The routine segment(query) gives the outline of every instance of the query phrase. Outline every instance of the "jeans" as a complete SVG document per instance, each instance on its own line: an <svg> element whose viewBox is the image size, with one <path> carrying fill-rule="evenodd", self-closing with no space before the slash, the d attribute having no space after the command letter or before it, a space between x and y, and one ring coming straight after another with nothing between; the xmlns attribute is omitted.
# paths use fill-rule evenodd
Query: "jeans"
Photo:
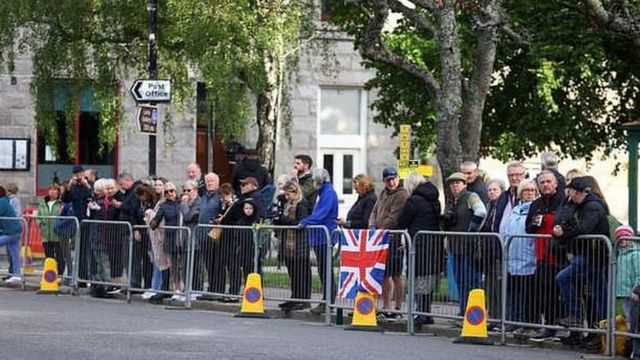
<svg viewBox="0 0 640 360"><path fill-rule="evenodd" d="M560 293L568 308L569 314L573 315L578 318L582 318L583 312L581 300L582 295L580 290L585 288L580 288L576 285L590 285L592 295L595 299L596 313L596 322L606 318L607 292L607 273L606 269L589 264L584 256L576 255L567 266L556 275L556 280L560 288Z"/></svg>
<svg viewBox="0 0 640 360"><path fill-rule="evenodd" d="M7 251L10 258L10 268L9 270L10 274L18 276L20 275L21 266L20 257L21 235L19 232L18 234L4 235L0 235L0 246L7 246Z"/></svg>
<svg viewBox="0 0 640 360"><path fill-rule="evenodd" d="M459 254L452 254L453 263L454 277L459 290L459 302L460 306L459 311L459 315L464 315L469 293L474 289L481 288L481 281L480 274L472 262L473 260L471 255Z"/></svg>
<svg viewBox="0 0 640 360"><path fill-rule="evenodd" d="M163 271L158 268L154 262L153 264L153 268L151 284L151 289L156 290L162 290L163 280Z"/></svg>

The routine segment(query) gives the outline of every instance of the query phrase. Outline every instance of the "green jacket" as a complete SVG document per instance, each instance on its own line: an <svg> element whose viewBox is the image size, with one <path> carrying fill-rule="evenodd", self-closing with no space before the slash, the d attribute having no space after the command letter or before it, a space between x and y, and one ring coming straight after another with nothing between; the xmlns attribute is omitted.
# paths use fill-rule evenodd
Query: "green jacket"
<svg viewBox="0 0 640 360"><path fill-rule="evenodd" d="M636 285L640 285L640 250L637 245L632 243L625 248L619 248L617 258L616 285L616 297L629 297L633 289Z"/></svg>
<svg viewBox="0 0 640 360"><path fill-rule="evenodd" d="M58 242L59 240L58 235L54 231L55 219L49 218L38 218L37 222L40 228L41 233L43 242ZM60 200L56 200L50 210L47 203L49 197L45 197L40 203L38 209L38 216L57 216L60 214L63 204Z"/></svg>

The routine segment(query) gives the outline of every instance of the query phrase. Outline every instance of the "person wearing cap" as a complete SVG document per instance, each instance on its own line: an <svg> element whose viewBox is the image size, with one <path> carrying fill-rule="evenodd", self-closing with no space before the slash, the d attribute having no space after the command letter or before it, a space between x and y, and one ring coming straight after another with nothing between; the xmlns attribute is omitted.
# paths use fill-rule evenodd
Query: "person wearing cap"
<svg viewBox="0 0 640 360"><path fill-rule="evenodd" d="M258 189L262 189L265 186L271 183L271 177L267 168L265 168L261 163L257 151L254 149L245 149L243 152L243 159L235 166L232 178L232 184L235 191L238 194L242 193L240 188L241 180L250 177L256 178Z"/></svg>
<svg viewBox="0 0 640 360"><path fill-rule="evenodd" d="M591 193L590 181L584 176L575 178L567 185L569 196L569 202L557 210L552 230L552 234L561 246L565 246L568 252L573 255L568 265L556 275L556 280L560 288L561 297L567 305L569 316L559 320L560 325L578 327L582 326L582 313L581 294L575 285L584 281L591 286L592 293L596 300L596 314L595 322L606 318L607 280L607 256L608 252L605 244L597 239L591 239L577 238L581 236L600 236L609 237L609 225L605 208L597 196Z"/></svg>
<svg viewBox="0 0 640 360"><path fill-rule="evenodd" d="M457 172L452 174L446 179L446 183L449 187L453 196L452 200L446 204L443 216L443 230L453 232L478 232L487 213L485 205L477 194L466 189L466 177L463 173ZM480 287L481 283L479 270L474 260L474 255L477 251L477 242L465 236L450 236L448 244L448 251L452 257L454 277L460 291L459 315L464 314L469 291Z"/></svg>
<svg viewBox="0 0 640 360"><path fill-rule="evenodd" d="M301 227L310 226L325 226L330 235L337 228L338 206L338 196L331 183L330 175L326 169L320 168L314 168L311 174L318 196L318 200L313 209L312 213L303 219L299 223ZM309 243L314 253L317 260L318 272L322 286L323 300L326 300L326 291L327 287L325 274L330 271L331 287L332 292L330 301L335 297L336 289L333 273L333 265L331 261L327 260L327 251L330 251L333 244L329 244L326 234L323 230L317 229L309 229L308 232ZM325 311L325 304L321 303L310 310L313 315L319 315Z"/></svg>
<svg viewBox="0 0 640 360"><path fill-rule="evenodd" d="M616 295L617 300L622 302L622 308L630 333L634 334L638 332L638 318L640 307L638 294L634 293L634 288L640 287L640 246L630 238L635 236L634 229L627 225L623 225L615 228L615 236L617 255L617 267L615 283ZM634 339L633 344L633 353L640 357L640 341Z"/></svg>
<svg viewBox="0 0 640 360"><path fill-rule="evenodd" d="M394 230L398 229L398 218L409 196L408 192L405 188L400 186L400 181L397 170L393 167L386 167L383 171L382 176L385 186L373 208L369 221L369 228L379 229ZM383 302L383 308L380 314L386 318L401 319L402 315L398 312L392 312L384 311L390 309L391 303L391 286L393 285L395 304L395 310L400 311L404 294L402 276L404 253L404 247L402 243L402 237L398 236L392 236L389 243L382 294Z"/></svg>

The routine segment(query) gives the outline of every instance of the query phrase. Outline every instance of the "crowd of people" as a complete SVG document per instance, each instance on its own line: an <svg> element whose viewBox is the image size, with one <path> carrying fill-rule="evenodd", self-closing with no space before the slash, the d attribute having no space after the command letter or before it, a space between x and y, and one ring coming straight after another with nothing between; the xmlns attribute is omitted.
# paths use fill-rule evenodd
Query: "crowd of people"
<svg viewBox="0 0 640 360"><path fill-rule="evenodd" d="M280 261L286 266L290 280L292 300L279 304L284 311L310 309L313 253L324 297L331 277L322 276L333 267L330 251L337 240L314 226L325 226L330 235L336 228L407 230L412 238L420 231L447 231L442 241L415 241L415 275L416 311L429 314L441 276L449 262L459 294L459 315L464 314L468 292L479 287L485 289L489 316L497 319L501 314L502 259L507 258L507 319L513 322L579 327L592 326L607 318L607 268L609 255L618 256L618 264L625 264L616 278L616 296L624 302L623 308L631 330L637 330L640 287L640 248L634 242L621 240L616 254L610 254L603 238L614 240L635 235L635 229L616 223L595 178L573 170L564 175L558 173L556 156L548 151L541 156L542 171L532 178L522 163L512 162L506 165L507 184L480 171L476 163L467 161L445 179L448 200L442 208L439 189L424 176L413 172L401 182L396 168L387 166L380 175L385 188L376 195L374 177L360 173L353 178L353 188L359 197L344 219L338 215L338 198L327 170L313 167L313 159L306 154L295 155L292 172L279 175L274 184L254 151L247 151L235 169L232 182L221 185L217 173L202 174L198 164L189 164L181 187L161 177L136 181L129 173L121 173L117 179L98 179L95 172L75 165L72 178L64 184L51 184L38 209L38 215L67 215L78 219L115 220L131 223L133 233L131 274L125 274L128 246L122 229L112 229L110 233L83 228L78 278L96 282L117 283L129 275L132 289L141 291L143 298L156 302L168 296L166 292L184 292L187 286L188 237L177 227L188 227L194 233L194 269L192 289L197 293L226 294L218 300L238 302L243 277L262 268L262 249L254 247L252 226L259 223L288 226L274 231ZM408 251L402 237L394 234L389 245L379 318L400 319L405 292L403 278ZM74 237L69 224L59 219L39 219L46 255L57 260L59 274L72 272L69 240ZM7 245L11 264L9 282L19 281L19 229L0 219L0 245ZM14 217L22 212L13 208L8 190L0 186L0 217ZM119 289L98 284L90 287L92 296L104 296ZM546 328L531 337L539 341L557 338L557 331ZM412 320L417 325L433 323L431 316L419 315ZM583 341L579 332L573 332L562 341L569 343ZM322 302L310 311L318 315L326 311ZM220 230L217 225L238 227L232 231ZM510 330L523 333L524 329L514 325ZM481 234L500 234L497 239ZM330 285L335 297L336 284Z"/></svg>

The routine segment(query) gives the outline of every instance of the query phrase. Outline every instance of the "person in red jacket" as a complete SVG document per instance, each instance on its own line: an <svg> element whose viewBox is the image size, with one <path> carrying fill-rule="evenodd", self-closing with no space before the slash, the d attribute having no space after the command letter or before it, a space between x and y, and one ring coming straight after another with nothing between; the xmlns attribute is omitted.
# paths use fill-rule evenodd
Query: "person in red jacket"
<svg viewBox="0 0 640 360"><path fill-rule="evenodd" d="M541 237L535 239L535 254L537 267L536 272L534 301L535 307L534 312L539 316L538 321L544 316L546 325L556 325L558 318L564 316L563 307L555 277L562 268L565 257L560 252L555 240L551 237ZM555 174L549 170L542 170L537 177L538 185L541 196L533 201L526 222L526 232L530 234L540 234L551 235L554 221L554 213L561 205L565 198L564 192L558 191L558 184ZM544 329L530 340L534 341L556 340L556 330Z"/></svg>

